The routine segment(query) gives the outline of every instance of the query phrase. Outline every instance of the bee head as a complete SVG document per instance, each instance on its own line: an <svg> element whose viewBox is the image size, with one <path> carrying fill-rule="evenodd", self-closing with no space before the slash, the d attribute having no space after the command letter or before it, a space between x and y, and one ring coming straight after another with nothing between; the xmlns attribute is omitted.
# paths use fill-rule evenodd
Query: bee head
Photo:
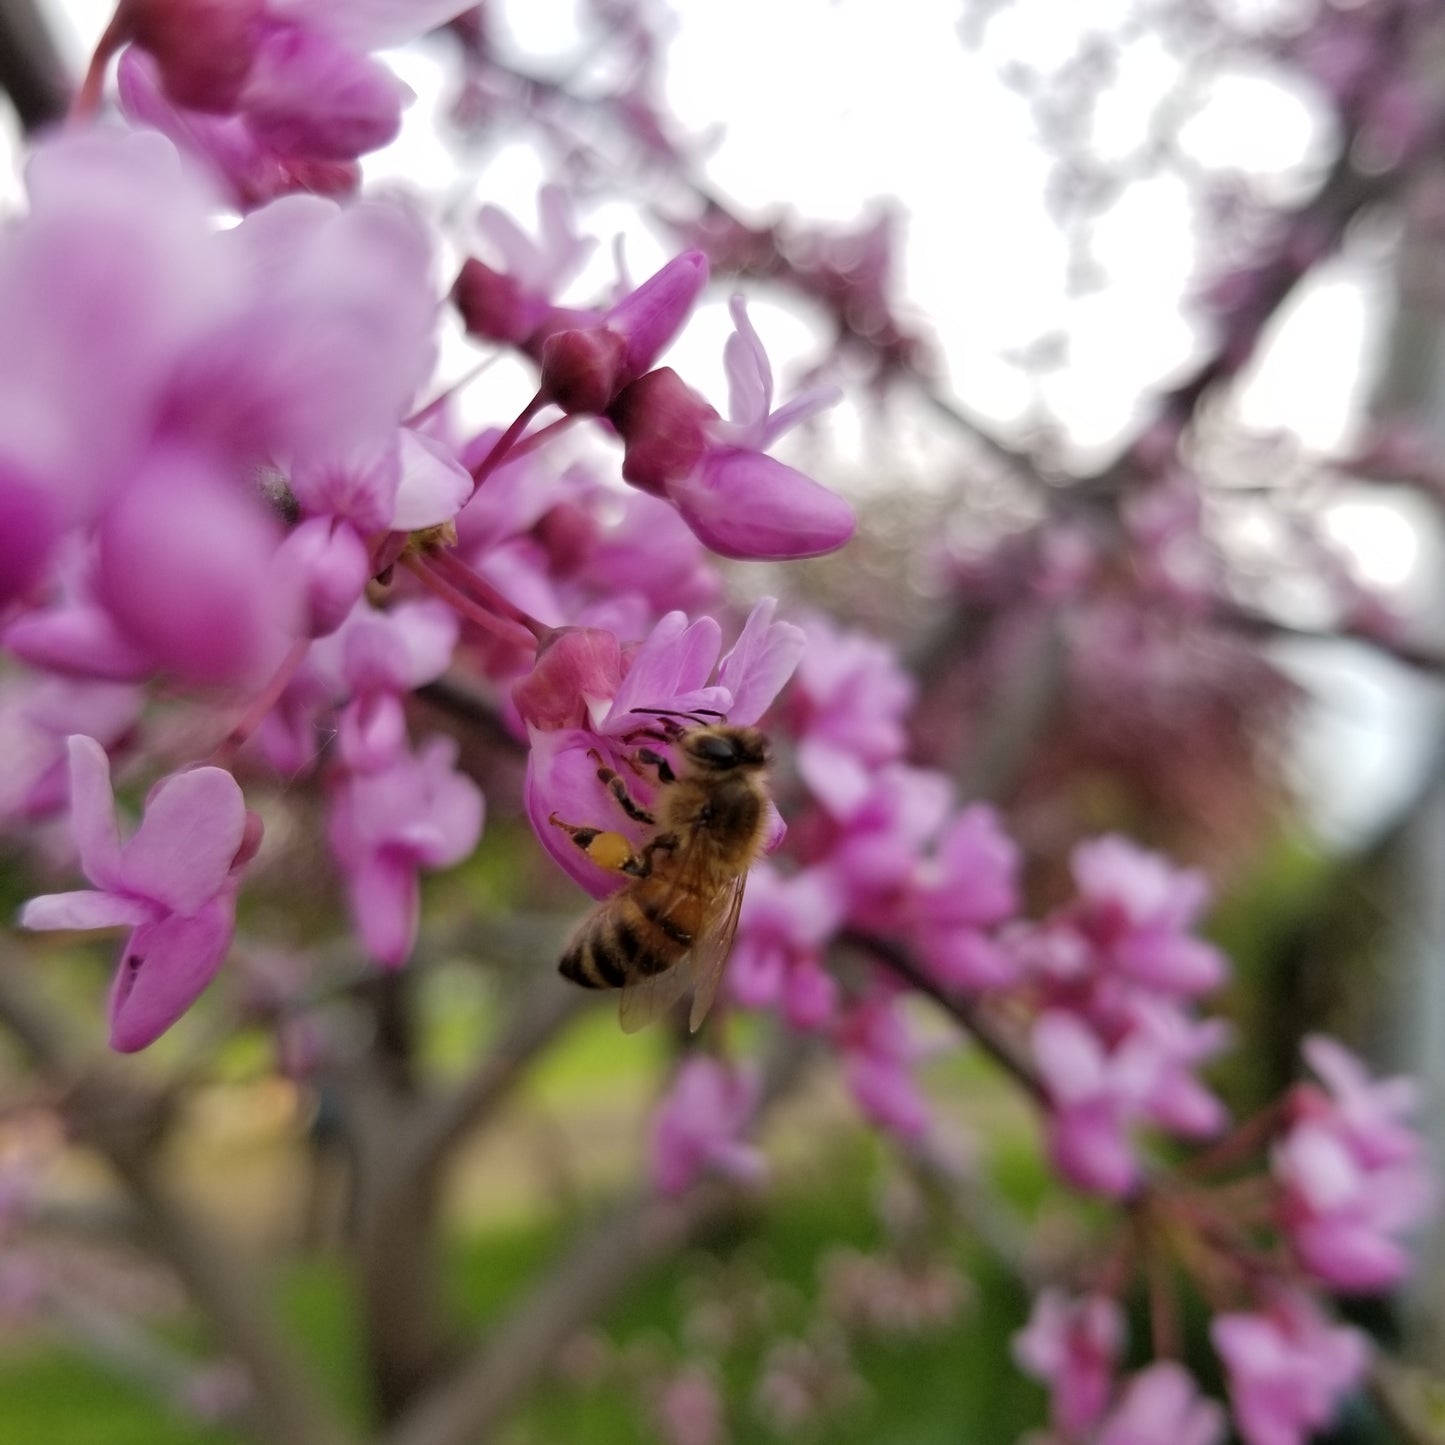
<svg viewBox="0 0 1445 1445"><path fill-rule="evenodd" d="M698 773L725 773L737 770L756 770L764 767L769 763L770 751L766 735L757 728L722 724L690 730L681 735L677 745Z"/></svg>

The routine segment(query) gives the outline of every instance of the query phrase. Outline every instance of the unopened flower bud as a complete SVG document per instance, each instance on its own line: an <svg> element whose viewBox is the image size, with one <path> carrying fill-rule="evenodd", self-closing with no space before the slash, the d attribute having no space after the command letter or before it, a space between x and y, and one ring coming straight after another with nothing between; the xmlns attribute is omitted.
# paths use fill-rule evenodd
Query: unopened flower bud
<svg viewBox="0 0 1445 1445"><path fill-rule="evenodd" d="M452 288L451 299L458 309L468 332L484 339L519 345L526 341L541 319L541 312L536 302L529 298L515 279L490 267L475 258L468 258L463 264Z"/></svg>
<svg viewBox="0 0 1445 1445"><path fill-rule="evenodd" d="M623 369L625 346L624 338L607 326L588 329L572 329L558 332L548 337L541 349L541 385L546 394L566 412L601 414L610 406L624 377Z"/></svg>
<svg viewBox="0 0 1445 1445"><path fill-rule="evenodd" d="M155 58L166 94L174 103L197 110L222 113L234 110L249 75L256 49L262 0L127 0L124 10L133 40Z"/></svg>
<svg viewBox="0 0 1445 1445"><path fill-rule="evenodd" d="M540 645L534 670L515 684L512 697L521 716L532 726L547 729L577 727L585 724L588 698L612 698L620 684L622 672L620 643L613 633L596 628L566 627L552 632Z"/></svg>
<svg viewBox="0 0 1445 1445"><path fill-rule="evenodd" d="M671 368L660 368L639 378L620 393L607 414L626 444L621 474L627 482L660 495L669 483L689 474L701 460L707 445L706 426L718 413L690 389Z"/></svg>
<svg viewBox="0 0 1445 1445"><path fill-rule="evenodd" d="M627 372L634 376L648 369L677 334L707 282L709 271L707 259L701 251L688 251L676 257L616 305L607 315L607 326L624 339Z"/></svg>

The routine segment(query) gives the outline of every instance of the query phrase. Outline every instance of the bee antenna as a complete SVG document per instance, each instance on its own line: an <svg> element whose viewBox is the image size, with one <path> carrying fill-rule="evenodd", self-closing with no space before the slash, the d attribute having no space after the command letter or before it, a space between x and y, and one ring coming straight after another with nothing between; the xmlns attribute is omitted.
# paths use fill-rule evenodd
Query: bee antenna
<svg viewBox="0 0 1445 1445"><path fill-rule="evenodd" d="M689 712L685 712L669 709L639 707L630 709L630 713L662 717L670 719L686 719L702 726L705 718L722 719L727 715L717 710L701 708Z"/></svg>

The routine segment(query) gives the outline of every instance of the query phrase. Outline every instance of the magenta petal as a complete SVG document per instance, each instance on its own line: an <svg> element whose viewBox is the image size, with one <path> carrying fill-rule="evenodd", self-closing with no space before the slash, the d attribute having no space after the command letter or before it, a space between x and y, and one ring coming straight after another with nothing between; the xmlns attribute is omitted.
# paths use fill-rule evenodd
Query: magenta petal
<svg viewBox="0 0 1445 1445"><path fill-rule="evenodd" d="M100 891L81 890L36 897L25 904L18 915L20 926L34 930L84 930L122 926L133 926L152 920L156 911L142 901Z"/></svg>
<svg viewBox="0 0 1445 1445"><path fill-rule="evenodd" d="M699 468L667 487L667 495L699 539L713 551L732 558L780 560L809 557L831 552L845 544L856 531L856 517L849 503L802 473L761 453L733 448L712 450Z"/></svg>
<svg viewBox="0 0 1445 1445"><path fill-rule="evenodd" d="M399 696L384 692L355 698L341 713L338 731L338 747L341 758L355 772L365 774L376 773L405 757L407 740L405 713Z"/></svg>
<svg viewBox="0 0 1445 1445"><path fill-rule="evenodd" d="M0 609L22 595L39 579L62 528L61 505L57 497L46 492L43 487L0 459L0 505L6 524L0 528Z"/></svg>
<svg viewBox="0 0 1445 1445"><path fill-rule="evenodd" d="M587 753L599 743L596 734L580 729L545 731L530 729L531 742L525 784L525 807L536 835L560 867L593 897L602 898L614 893L626 880L624 875L601 868L589 860L564 830L549 821L554 812L562 823L618 831L638 845L644 841L645 828L627 817L597 777L597 764ZM634 797L645 807L651 799L646 790L640 786L633 788Z"/></svg>
<svg viewBox="0 0 1445 1445"><path fill-rule="evenodd" d="M354 919L366 949L379 963L391 968L399 968L406 962L415 944L419 917L419 890L414 863L390 850L383 850L351 876L350 897Z"/></svg>
<svg viewBox="0 0 1445 1445"><path fill-rule="evenodd" d="M629 669L617 691L609 718L615 723L637 707L672 706L680 696L703 690L716 662L721 644L721 628L713 618L705 616L688 626L683 613L667 613L634 656Z"/></svg>
<svg viewBox="0 0 1445 1445"><path fill-rule="evenodd" d="M473 479L441 441L404 427L399 434L401 474L391 526L393 530L406 531L436 526L452 519L468 501L475 488Z"/></svg>
<svg viewBox="0 0 1445 1445"><path fill-rule="evenodd" d="M121 852L108 759L104 749L94 739L78 734L68 738L71 828L83 872L91 882L108 891L118 891Z"/></svg>
<svg viewBox="0 0 1445 1445"><path fill-rule="evenodd" d="M606 325L623 337L626 347L625 360L630 373L635 376L647 371L681 328L708 279L709 268L707 259L701 251L688 251L673 259L610 310L606 318Z"/></svg>
<svg viewBox="0 0 1445 1445"><path fill-rule="evenodd" d="M212 459L182 448L156 449L103 520L99 529L99 581L105 607L132 641L155 656L162 666L192 683L243 681L281 640L279 608L268 584L272 556L281 537L259 505L233 484Z"/></svg>
<svg viewBox="0 0 1445 1445"><path fill-rule="evenodd" d="M721 663L717 680L733 694L728 720L735 724L753 724L759 719L792 675L806 646L805 634L799 627L773 620L777 599L763 597L754 607L734 647Z"/></svg>
<svg viewBox="0 0 1445 1445"><path fill-rule="evenodd" d="M228 771L213 767L201 767L166 778L149 796L141 826L121 852L121 874L127 891L153 899L180 914L194 914L223 887L242 842L245 826L245 806L241 789Z"/></svg>
<svg viewBox="0 0 1445 1445"><path fill-rule="evenodd" d="M402 106L411 93L384 65L337 44L327 37L300 28L277 27L258 49L242 98L243 109L254 133L267 145L282 155L328 160L349 160L388 144L400 130Z"/></svg>
<svg viewBox="0 0 1445 1445"><path fill-rule="evenodd" d="M146 1047L186 1012L204 990L226 956L234 931L234 898L228 894L213 899L201 912L189 917L176 915L138 927L129 938L113 983L110 1002L110 1046L120 1052L132 1052Z"/></svg>
<svg viewBox="0 0 1445 1445"><path fill-rule="evenodd" d="M813 794L835 818L849 819L862 807L871 792L873 774L853 752L816 735L804 737L795 750L795 763L800 776Z"/></svg>
<svg viewBox="0 0 1445 1445"><path fill-rule="evenodd" d="M533 671L513 684L512 698L521 716L528 724L550 729L581 725L587 718L591 704L613 697L621 682L621 650L615 634L598 628L565 627L552 632L540 643Z"/></svg>
<svg viewBox="0 0 1445 1445"><path fill-rule="evenodd" d="M740 294L730 298L729 307L736 329L724 345L724 361L729 393L728 413L730 422L747 435L749 444L762 445L762 428L770 412L773 388L771 368L766 352L747 314L745 300Z"/></svg>
<svg viewBox="0 0 1445 1445"><path fill-rule="evenodd" d="M435 736L423 743L417 755L421 799L425 806L425 843L413 845L412 856L429 869L450 867L466 858L475 848L484 824L485 806L482 792L469 777L455 769L459 746L451 737Z"/></svg>
<svg viewBox="0 0 1445 1445"><path fill-rule="evenodd" d="M156 668L150 656L122 633L107 613L93 606L78 604L22 614L0 633L5 648L21 660L48 671L67 676L107 682L133 682L149 678Z"/></svg>
<svg viewBox="0 0 1445 1445"><path fill-rule="evenodd" d="M365 543L348 522L327 517L315 517L301 523L286 538L273 557L273 575L279 594L287 599L286 610L292 628L299 637L326 637L339 628L364 590L372 568Z"/></svg>

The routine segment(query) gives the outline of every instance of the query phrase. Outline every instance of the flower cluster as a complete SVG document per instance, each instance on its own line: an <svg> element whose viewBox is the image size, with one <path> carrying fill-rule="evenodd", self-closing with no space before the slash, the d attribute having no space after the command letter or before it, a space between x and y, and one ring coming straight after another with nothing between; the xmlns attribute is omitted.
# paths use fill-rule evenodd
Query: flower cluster
<svg viewBox="0 0 1445 1445"><path fill-rule="evenodd" d="M230 943L240 871L260 841L229 768L238 759L294 783L315 774L331 850L364 952L387 968L405 963L418 935L418 871L454 866L476 847L485 807L450 738L412 739L406 699L466 654L496 685L543 674L585 637L613 660L606 680L586 679L593 703L612 697L617 715L596 719L610 737L633 725L629 710L698 690L742 719L760 715L795 661L794 631L760 611L709 686L721 632L710 617L684 627L675 609L712 604L721 588L705 548L735 556L796 557L839 546L854 526L847 504L764 453L784 430L832 398L816 392L774 412L768 360L739 300L728 359L733 409L681 463L658 462L672 404L651 396L656 358L686 321L708 279L704 258L689 252L604 305L558 308L547 297L584 253L560 191L544 192L541 252L492 207L481 216L531 319L499 325L469 263L455 293L477 339L519 347L538 368L539 399L509 426L459 435L446 400L417 407L434 365L440 309L431 271L433 240L415 209L355 197L358 158L395 135L406 90L371 53L452 18L458 4L341 6L309 0L121 0L76 106L78 119L97 111L112 59L128 129L98 120L37 145L28 159L29 210L0 239L0 311L9 341L0 414L0 642L28 670L6 675L0 717L17 764L0 800L6 818L42 817L68 804L81 868L99 891L37 898L21 920L30 928L134 927L111 1000L114 1046L142 1048L180 1016L219 967ZM137 838L121 852L100 846L109 765L144 753L157 686L204 718L190 733L221 742L157 781ZM624 439L623 477L646 487L624 489L594 468L553 465L529 421L545 407ZM536 719L501 698L498 710L534 738L533 807L579 809L564 780L579 756L551 719Z"/></svg>
<svg viewBox="0 0 1445 1445"><path fill-rule="evenodd" d="M371 969L400 970L417 951L423 873L462 865L505 802L469 737L420 730L419 690L449 705L456 732L482 712L524 767L519 805L546 855L586 895L605 900L630 880L577 842L605 833L611 853L647 853L680 728L714 719L770 732L777 803L756 848L725 988L728 1007L777 1016L760 1033L830 1055L858 1111L919 1166L936 1159L915 1003L942 1007L1038 1108L1044 1165L1116 1225L1112 1241L1077 1269L1076 1293L1045 1289L1014 1346L1020 1368L1047 1386L1056 1445L1218 1445L1231 1422L1248 1445L1297 1445L1331 1422L1370 1366L1366 1337L1333 1317L1326 1293L1376 1293L1398 1285L1434 1194L1407 1080L1376 1080L1338 1042L1307 1040L1312 1081L1237 1130L1205 1075L1232 1035L1207 1009L1229 966L1200 934L1206 878L1114 833L1075 844L1054 888L1004 814L910 751L916 688L893 646L763 600L732 614L718 558L774 563L837 551L857 526L849 503L771 453L838 394L815 385L779 403L770 360L742 295L729 298L725 405L710 403L663 360L711 285L709 256L691 249L601 297L568 295L593 247L561 188L542 189L537 238L488 204L465 235L437 234L419 203L360 197L362 158L396 137L409 92L377 53L460 16L457 0L119 0L66 127L28 151L25 208L0 233L0 753L0 824L70 823L42 836L20 925L35 932L125 930L108 1002L110 1046L140 1051L182 1019L223 967L275 839L307 828L328 846L329 884ZM1183 423L1169 415L1130 454L1145 480L1119 507L1111 536L1068 518L954 580L970 599L998 606L1021 579L1033 620L1058 621L1072 709L1100 724L1079 747L1129 751L1142 701L1151 735L1248 738L1231 705L1242 675L1275 700L1259 651L1213 631L1229 600L1196 481L1176 466ZM652 1120L646 1163L657 1194L679 1200L706 1179L754 1185L766 1172L753 1135L774 1080L720 1031L679 1059ZM804 235L781 266L889 376L914 369L920 349L885 295L893 233L888 216L854 236ZM1369 62L1389 38L1368 6L1311 30L1308 69L1376 149L1412 154L1426 133L1413 90L1377 86ZM307 926L263 917L246 955L234 1017L275 1026L295 1079L321 1068L330 1040L285 982ZM1334 239L1321 231L1215 287L1222 376L1242 366L1274 301ZM955 1276L855 1271L836 1288L856 1327L920 1327L952 1316ZM823 1333L767 1357L765 1414L796 1426L852 1395ZM1304 528L1294 540L1356 635L1392 636L1390 620ZM534 377L527 405L482 427L457 394L504 351ZM672 1435L720 1436L722 1399L706 1373L683 1371L658 1405ZM1205 1302L1228 1405L1207 1398L1177 1355L1185 1305ZM680 227L723 260L782 230L730 225L724 215ZM192 1380L192 1406L223 1414L266 1380L222 1371ZM454 386L434 375L444 328L458 319L480 366ZM980 651L997 676L1016 668L1019 629L1000 628ZM1124 1347L1133 1298L1148 1296L1149 1359ZM444 295L436 258L465 256ZM0 1186L0 1228L24 1211ZM1217 642L1204 665L1179 639ZM1173 779L1177 747L1150 765ZM118 111L101 115L112 71Z"/></svg>
<svg viewBox="0 0 1445 1445"><path fill-rule="evenodd" d="M1014 1354L1020 1367L1044 1384L1050 1392L1052 1439L1063 1444L1088 1441L1096 1445L1126 1445L1146 1441L1179 1441L1183 1445L1216 1445L1225 1438L1226 1412L1217 1402L1204 1398L1189 1371L1173 1360L1160 1360L1124 1382L1117 1379L1125 1338L1124 1316L1116 1300L1100 1294L1071 1299L1053 1290L1039 1296L1027 1328L1014 1338ZM1369 1359L1364 1336L1350 1327L1332 1325L1305 1295L1279 1289L1256 1312L1219 1314L1213 1323L1212 1338L1223 1365L1234 1419L1247 1445L1300 1445L1333 1418L1340 1400L1358 1384Z"/></svg>
<svg viewBox="0 0 1445 1445"><path fill-rule="evenodd" d="M1406 1120L1416 1107L1415 1083L1409 1079L1371 1080L1355 1057L1330 1038L1315 1035L1304 1042L1304 1055L1328 1089L1299 1085L1288 1100L1290 1123L1274 1149L1271 1168L1284 1193L1282 1215L1285 1232L1301 1266L1324 1285L1342 1292L1375 1292L1399 1283L1408 1272L1409 1258L1400 1237L1424 1219L1434 1196L1433 1177L1424 1160L1421 1136Z"/></svg>

